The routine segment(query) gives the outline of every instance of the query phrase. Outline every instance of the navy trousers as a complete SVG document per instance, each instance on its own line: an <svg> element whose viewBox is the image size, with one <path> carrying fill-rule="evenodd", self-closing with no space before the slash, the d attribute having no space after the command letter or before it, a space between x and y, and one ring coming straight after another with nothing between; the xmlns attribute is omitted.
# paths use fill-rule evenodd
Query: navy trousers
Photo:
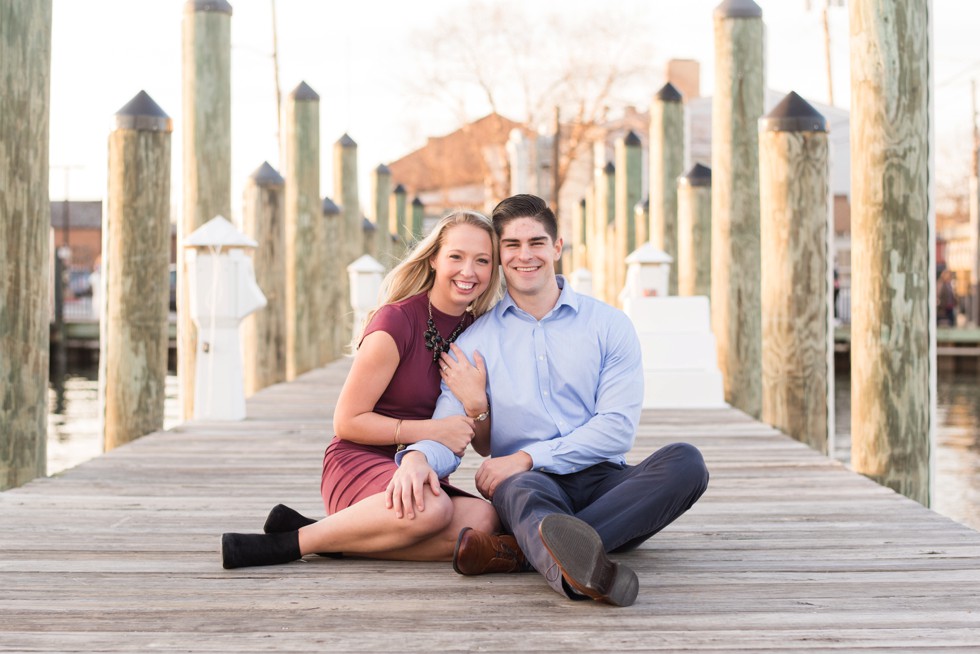
<svg viewBox="0 0 980 654"><path fill-rule="evenodd" d="M600 536L607 552L621 552L633 549L665 527L690 508L706 490L709 476L699 449L685 443L675 443L660 449L638 465L632 466L604 462L575 473L561 475L535 471L520 473L502 482L495 491L493 502L505 529L513 534L528 560L556 592L568 595L556 564L541 540L538 527L543 518L550 513L562 513L575 516L592 526Z"/></svg>

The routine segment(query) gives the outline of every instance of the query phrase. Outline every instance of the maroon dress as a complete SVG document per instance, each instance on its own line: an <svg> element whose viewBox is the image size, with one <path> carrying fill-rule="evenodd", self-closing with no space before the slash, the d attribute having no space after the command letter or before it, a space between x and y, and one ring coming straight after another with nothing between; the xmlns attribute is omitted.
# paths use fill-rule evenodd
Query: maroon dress
<svg viewBox="0 0 980 654"><path fill-rule="evenodd" d="M373 412L396 419L415 420L431 418L440 390L439 366L433 359L432 351L425 348L424 334L428 317L428 300L425 292L401 301L383 306L372 318L361 338L376 331L384 331L394 339L399 355L399 363L389 384L375 405ZM321 481L321 493L327 513L331 515L367 497L385 491L397 468L393 459L396 445L373 446L346 441L335 436L325 451ZM433 306L432 315L439 333L446 338L459 326L461 318L440 312ZM442 485L450 495L469 494L451 486L444 480ZM470 313L463 316L464 328L474 321Z"/></svg>

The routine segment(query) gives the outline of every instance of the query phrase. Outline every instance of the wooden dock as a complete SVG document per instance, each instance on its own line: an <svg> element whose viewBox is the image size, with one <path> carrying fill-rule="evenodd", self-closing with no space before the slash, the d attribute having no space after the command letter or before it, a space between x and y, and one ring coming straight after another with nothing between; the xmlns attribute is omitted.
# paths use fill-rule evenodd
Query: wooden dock
<svg viewBox="0 0 980 654"><path fill-rule="evenodd" d="M309 558L286 566L225 570L220 566L219 535L226 531L259 531L269 508L281 501L311 515L323 515L319 495L320 461L329 433L332 408L349 365L346 359L264 391L249 400L249 419L238 423L189 423L171 431L153 434L66 472L0 494L0 651L231 651L314 650L325 651L729 651L978 650L980 646L980 534L881 487L735 410L645 412L631 460L638 460L667 442L684 439L702 449L711 473L710 488L693 510L634 552L619 557L637 570L642 587L636 604L625 609L565 600L550 590L537 574L460 577L448 565ZM470 488L478 457L471 453L453 481Z"/></svg>

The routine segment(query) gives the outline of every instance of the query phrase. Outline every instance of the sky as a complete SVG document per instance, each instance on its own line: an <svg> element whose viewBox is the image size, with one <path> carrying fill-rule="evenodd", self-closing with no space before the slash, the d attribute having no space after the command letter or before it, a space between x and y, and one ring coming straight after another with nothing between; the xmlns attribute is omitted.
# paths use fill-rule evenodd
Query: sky
<svg viewBox="0 0 980 654"><path fill-rule="evenodd" d="M406 90L419 71L413 69L412 34L428 30L463 0L232 0L232 220L237 220L245 179L265 161L279 168L272 54L271 3L276 2L280 86L285 95L304 81L320 95L321 195L332 195L332 144L346 132L357 142L362 205L366 206L368 172L425 144L426 137L446 134L460 126L445 112L421 102ZM53 0L50 142L50 198L97 201L106 195L107 143L115 112L144 89L175 121L172 141L173 185L172 214L180 212L181 110L181 28L184 0ZM980 22L980 3L976 0L932 0L937 176L959 174L968 161L972 133L971 80L980 78L980 52L974 47ZM628 16L649 34L655 72L647 84L637 84L618 100L644 109L664 82L663 65L670 58L697 59L701 64L701 94L712 94L714 57L712 12L721 0L602 0L602 9ZM820 0L758 0L766 27L766 85L780 92L795 91L812 102L829 102L821 14L807 5L823 6ZM830 16L834 105L846 108L849 102L848 20L846 7L831 7ZM566 14L593 13L599 0L496 0L493 4L509 8L526 7L532 18L560 6ZM502 114L520 120L521 108L501 100ZM439 34L467 49L467 34ZM474 99L472 120L488 113Z"/></svg>

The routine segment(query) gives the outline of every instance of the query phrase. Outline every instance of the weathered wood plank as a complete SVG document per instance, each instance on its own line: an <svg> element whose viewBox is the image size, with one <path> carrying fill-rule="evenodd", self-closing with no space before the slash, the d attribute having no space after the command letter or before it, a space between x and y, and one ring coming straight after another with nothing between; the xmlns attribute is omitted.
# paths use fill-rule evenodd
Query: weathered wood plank
<svg viewBox="0 0 980 654"><path fill-rule="evenodd" d="M0 649L49 651L165 649L207 651L319 650L324 651L553 650L627 651L850 650L976 649L980 642L975 606L980 583L980 534L883 487L737 411L645 411L631 460L636 461L670 441L684 439L701 447L713 476L707 493L689 513L635 551L618 557L636 570L642 583L637 605L624 609L569 602L549 590L537 574L460 577L445 563L409 563L315 557L284 566L226 571L220 566L219 535L224 531L258 531L270 506L281 501L315 517L324 514L319 496L320 457L330 435L331 409L350 363L346 358L287 383L265 388L249 400L249 419L238 423L196 422L139 439L72 470L0 494ZM470 453L453 481L469 489L480 458Z"/></svg>

